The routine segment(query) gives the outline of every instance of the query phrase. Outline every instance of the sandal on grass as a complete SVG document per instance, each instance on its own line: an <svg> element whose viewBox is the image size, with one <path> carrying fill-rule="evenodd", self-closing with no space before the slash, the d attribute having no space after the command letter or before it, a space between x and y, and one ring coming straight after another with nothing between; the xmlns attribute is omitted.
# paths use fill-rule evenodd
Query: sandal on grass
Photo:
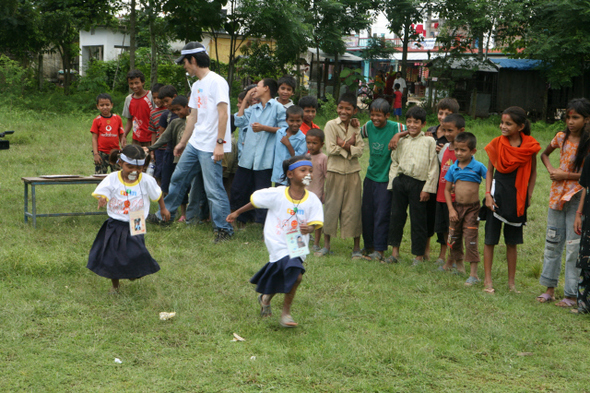
<svg viewBox="0 0 590 393"><path fill-rule="evenodd" d="M390 256L384 260L381 260L381 263L392 264L397 264L398 262L398 258L392 255Z"/></svg>
<svg viewBox="0 0 590 393"><path fill-rule="evenodd" d="M563 299L557 303L555 303L556 306L564 308L570 308L576 306L577 306L577 302L573 300L566 298Z"/></svg>
<svg viewBox="0 0 590 393"><path fill-rule="evenodd" d="M495 289L492 287L487 287L483 289L483 291L490 294L494 294L495 293Z"/></svg>
<svg viewBox="0 0 590 393"><path fill-rule="evenodd" d="M363 259L363 255L361 251L353 251L351 255L351 259L355 260L362 259Z"/></svg>
<svg viewBox="0 0 590 393"><path fill-rule="evenodd" d="M441 258L438 258L435 262L435 264L439 265L443 265L445 264L445 260Z"/></svg>
<svg viewBox="0 0 590 393"><path fill-rule="evenodd" d="M365 256L366 259L374 261L382 261L383 259L383 255L380 253L376 251L373 252Z"/></svg>
<svg viewBox="0 0 590 393"><path fill-rule="evenodd" d="M313 253L320 251L321 249L322 248L314 244L312 247L312 252L315 252Z"/></svg>
<svg viewBox="0 0 590 393"><path fill-rule="evenodd" d="M261 309L260 316L263 317L271 316L272 314L271 309L271 305L270 304L266 305L263 304L262 301L263 294L259 294L258 299L259 304L261 307Z"/></svg>
<svg viewBox="0 0 590 393"><path fill-rule="evenodd" d="M280 326L287 328L293 328L297 326L298 325L293 319L291 316L292 315L286 315L281 317L279 322Z"/></svg>
<svg viewBox="0 0 590 393"><path fill-rule="evenodd" d="M554 296L552 296L547 293L544 293L536 297L536 300L540 303L546 303L551 302L556 300Z"/></svg>
<svg viewBox="0 0 590 393"><path fill-rule="evenodd" d="M330 250L324 247L319 250L320 251L314 252L314 256L319 257L324 257L324 256L333 254Z"/></svg>

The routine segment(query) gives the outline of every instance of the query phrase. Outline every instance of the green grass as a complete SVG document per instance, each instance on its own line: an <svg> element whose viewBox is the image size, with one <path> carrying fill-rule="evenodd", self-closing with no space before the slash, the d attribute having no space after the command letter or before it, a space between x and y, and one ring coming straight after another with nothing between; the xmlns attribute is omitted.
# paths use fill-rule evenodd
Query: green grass
<svg viewBox="0 0 590 393"><path fill-rule="evenodd" d="M586 360L590 346L589 319L534 300L544 289L539 285L550 180L539 159L539 175L523 246L519 247L517 284L522 294L508 293L504 246L498 246L493 273L497 292L493 297L482 292L481 287L464 288L464 277L434 272L434 263L410 268L409 241L404 239L401 264L391 266L349 260L353 240L333 239L334 255L325 259L309 258L306 263L307 271L294 303L293 314L301 326L288 331L278 326L281 295L274 301L275 317L260 321L254 289L247 281L269 258L257 227L248 227L227 244L214 245L210 226L187 227L177 224L167 228L149 226L146 243L163 270L136 282L124 281L120 296L107 295L110 283L84 268L90 247L104 217L39 218L36 230L23 222L23 187L20 177L48 174L91 174L93 170L89 130L94 114L55 114L0 108L1 129L14 129L10 151L0 151L0 196L0 299L2 318L0 325L0 391L61 392L182 392L348 392L588 392L590 383ZM74 187L37 187L39 212L94 210L97 202L90 195L93 185ZM498 119L468 121L468 129L479 137L477 158L486 163L483 146L498 134ZM546 147L557 128L536 124L532 134ZM164 322L157 318L160 311L177 311L177 318ZM247 341L231 342L234 331ZM366 168L368 153L361 161Z"/></svg>

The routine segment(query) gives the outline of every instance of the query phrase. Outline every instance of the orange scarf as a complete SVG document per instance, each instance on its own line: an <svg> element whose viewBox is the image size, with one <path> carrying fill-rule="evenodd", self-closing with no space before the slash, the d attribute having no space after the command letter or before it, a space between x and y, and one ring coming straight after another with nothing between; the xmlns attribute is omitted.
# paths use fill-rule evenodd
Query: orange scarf
<svg viewBox="0 0 590 393"><path fill-rule="evenodd" d="M515 185L517 192L517 216L524 216L526 203L529 179L530 180L533 156L540 151L541 147L539 143L532 137L521 133L521 143L520 147L512 147L507 136L501 136L493 139L485 148L491 162L495 169L502 173L510 173L517 169Z"/></svg>

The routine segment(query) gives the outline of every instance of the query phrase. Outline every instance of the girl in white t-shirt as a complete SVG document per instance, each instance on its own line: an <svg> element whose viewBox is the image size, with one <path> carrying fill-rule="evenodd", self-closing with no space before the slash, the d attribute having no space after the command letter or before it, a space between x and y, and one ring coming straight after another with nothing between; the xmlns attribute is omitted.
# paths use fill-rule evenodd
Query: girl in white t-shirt
<svg viewBox="0 0 590 393"><path fill-rule="evenodd" d="M98 233L90 251L87 268L100 276L111 279L113 286L110 293L116 293L119 288L119 279L126 279L133 280L157 272L160 268L156 261L152 258L145 246L144 234L132 236L130 228L130 215L133 216L134 230L141 229L149 212L150 200L158 200L163 219L167 221L171 216L164 203L161 190L154 178L141 172L145 165L145 154L142 148L136 145L128 145L121 151L115 150L111 153L110 162L119 164L122 169L107 176L97 187L92 195L98 199L98 208L106 206L109 218L102 226Z"/></svg>
<svg viewBox="0 0 590 393"><path fill-rule="evenodd" d="M251 278L250 282L257 285L258 301L261 307L261 317L271 316L271 300L276 293L285 293L283 308L279 324L284 327L294 327L298 325L290 315L291 305L305 269L302 263L306 255L296 256L290 256L293 254L308 253L309 234L323 225L323 210L321 202L314 193L309 192L304 188L311 183L313 167L308 156L295 156L283 162L284 180L288 183L287 187L283 186L258 190L251 195L251 202L232 213L227 218L228 223L234 222L237 217L244 212L256 208L264 208L268 210L264 228L264 238L269 254L269 262ZM300 247L302 241L305 247Z"/></svg>

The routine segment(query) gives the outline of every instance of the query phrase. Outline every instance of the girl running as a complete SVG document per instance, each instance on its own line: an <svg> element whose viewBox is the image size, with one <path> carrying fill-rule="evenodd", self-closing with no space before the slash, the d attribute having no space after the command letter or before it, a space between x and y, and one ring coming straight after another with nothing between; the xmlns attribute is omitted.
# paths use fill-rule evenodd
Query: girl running
<svg viewBox="0 0 590 393"><path fill-rule="evenodd" d="M106 206L109 219L104 223L99 231L90 251L87 268L100 276L111 279L112 283L111 293L119 292L119 279L128 279L133 280L157 272L160 268L156 261L152 258L145 246L144 234L134 234L145 230L145 220L149 212L150 200L158 200L164 221L168 220L170 215L164 204L161 190L153 177L141 172L145 165L145 153L139 145L127 145L122 151L114 150L110 156L110 162L119 164L122 169L107 176L97 187L92 195L98 199L98 209Z"/></svg>
<svg viewBox="0 0 590 393"><path fill-rule="evenodd" d="M561 267L562 254L565 245L566 251L564 297L556 306L565 307L574 307L576 303L576 298L579 274L576 264L580 247L580 235L575 232L574 224L583 188L579 183L581 170L590 146L590 132L586 129L590 119L590 101L584 98L571 100L566 110L566 129L555 136L540 157L549 172L552 181L547 221L547 229L543 268L539 283L547 288L546 292L537 297L537 301L543 303L555 300L555 289L558 284ZM548 156L559 147L560 163L558 169L552 166Z"/></svg>
<svg viewBox="0 0 590 393"><path fill-rule="evenodd" d="M508 274L508 282L510 291L517 292L515 286L515 274L517 258L517 245L523 243L523 226L526 222L526 210L530 203L536 179L536 155L541 148L538 142L531 136L530 124L523 109L519 107L510 107L503 112L500 127L502 135L492 140L485 148L489 158L488 169L486 180L486 195L485 204L488 209L485 228L484 267L485 274L484 285L484 291L494 293L491 274L495 246L499 242L502 225L507 250Z"/></svg>
<svg viewBox="0 0 590 393"><path fill-rule="evenodd" d="M322 203L315 194L307 191L305 187L311 183L312 177L312 164L308 156L295 156L283 162L284 180L289 185L259 190L250 196L252 201L229 215L226 220L232 224L241 213L257 208L263 208L268 210L264 228L264 238L269 254L269 261L249 281L257 285L256 290L259 294L258 299L261 309L261 317L271 316L271 300L276 293L285 293L283 308L280 320L280 325L288 328L297 326L290 313L291 305L305 270L302 263L308 251L309 234L323 225L323 212Z"/></svg>

